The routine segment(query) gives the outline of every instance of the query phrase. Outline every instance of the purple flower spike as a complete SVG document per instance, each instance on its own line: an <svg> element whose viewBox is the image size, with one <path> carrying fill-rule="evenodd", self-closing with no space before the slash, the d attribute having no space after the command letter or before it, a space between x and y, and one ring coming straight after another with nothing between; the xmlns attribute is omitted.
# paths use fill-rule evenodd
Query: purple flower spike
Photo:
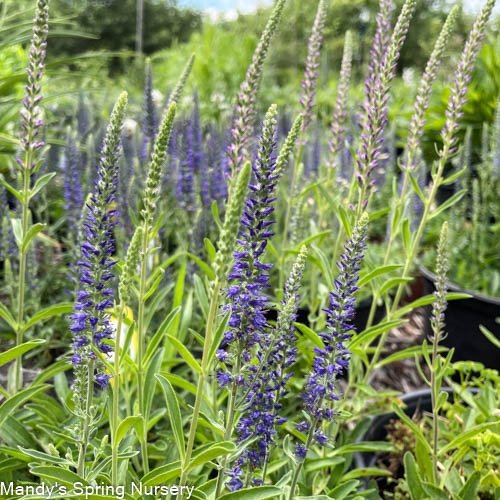
<svg viewBox="0 0 500 500"><path fill-rule="evenodd" d="M113 337L114 330L109 320L110 316L107 310L113 306L113 293L109 286L109 280L113 277L112 268L117 261L112 257L115 251L115 241L113 231L116 221L116 211L113 207L118 185L119 151L121 134L127 100L127 95L123 92L114 108L103 144L97 169L97 177L94 190L87 205L80 250L80 256L76 263L79 274L79 288L75 293L76 300L73 310L70 328L74 336L72 363L75 367L75 382L74 386L75 402L79 401L85 390L89 377L94 378L88 362L96 358L94 348L106 355L112 350L110 344L105 342ZM109 377L101 372L101 367L97 366L98 371L95 380L102 388L106 388Z"/></svg>
<svg viewBox="0 0 500 500"><path fill-rule="evenodd" d="M32 152L43 147L45 143L39 139L40 133L43 126L42 112L40 105L43 97L41 94L41 83L44 73L47 41L48 25L48 0L38 0L36 8L31 45L28 54L28 65L27 69L28 79L28 83L25 87L25 96L22 101L21 120L21 127L22 129L20 143L22 148L25 153ZM37 163L33 161L31 165L24 165L20 159L19 161L22 167L32 169Z"/></svg>
<svg viewBox="0 0 500 500"><path fill-rule="evenodd" d="M316 421L334 421L338 415L331 406L331 402L335 402L340 398L335 385L336 377L347 370L350 358L350 353L343 344L351 338L354 327L352 323L355 312L354 308L355 302L354 295L358 289L356 285L359 278L360 265L366 248L367 217L365 214L353 231L351 239L347 241L344 247L345 251L337 265L339 269L339 273L335 283L335 290L330 293L330 302L329 307L325 309L329 331L320 335L324 344L323 348L314 347L315 356L312 370L305 385L303 397L305 410ZM324 436L316 432L316 438L320 443Z"/></svg>
<svg viewBox="0 0 500 500"><path fill-rule="evenodd" d="M302 81L302 91L300 99L302 110L303 119L302 126L302 133L306 130L312 119L318 75L318 69L320 65L319 59L327 11L324 0L320 0L308 45L308 52L306 61L304 78Z"/></svg>

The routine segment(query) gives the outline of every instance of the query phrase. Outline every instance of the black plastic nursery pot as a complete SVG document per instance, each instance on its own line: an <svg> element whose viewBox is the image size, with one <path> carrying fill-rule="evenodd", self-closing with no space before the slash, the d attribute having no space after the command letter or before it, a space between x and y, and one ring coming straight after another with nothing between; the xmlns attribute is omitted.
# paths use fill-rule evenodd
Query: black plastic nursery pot
<svg viewBox="0 0 500 500"><path fill-rule="evenodd" d="M496 348L483 334L479 328L481 324L500 340L500 326L495 319L500 316L500 299L477 293L473 291L463 289L449 282L448 291L466 293L472 296L472 298L449 301L445 315L447 337L439 343L449 348L454 348L453 361L478 361L487 367L500 370L500 349ZM425 268L421 267L420 272L423 279L426 294L434 293L435 288L434 283L435 275ZM431 325L430 321L432 306L428 305L426 309L424 332L427 336L431 334Z"/></svg>

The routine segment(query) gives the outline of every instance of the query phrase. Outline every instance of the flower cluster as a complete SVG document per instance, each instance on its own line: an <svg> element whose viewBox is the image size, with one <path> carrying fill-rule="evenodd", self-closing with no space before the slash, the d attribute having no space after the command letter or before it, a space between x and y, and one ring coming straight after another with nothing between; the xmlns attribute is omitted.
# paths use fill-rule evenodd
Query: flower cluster
<svg viewBox="0 0 500 500"><path fill-rule="evenodd" d="M63 166L64 174L64 194L66 217L68 228L73 229L77 223L83 204L83 194L81 182L80 173L77 162L78 162L74 134L68 130L64 154L64 162Z"/></svg>
<svg viewBox="0 0 500 500"><path fill-rule="evenodd" d="M416 0L406 0L401 11L385 53L380 53L386 45L382 45L382 39L385 35L386 26L390 8L385 0L381 0L381 8L384 15L377 31L380 37L375 40L369 69L370 75L365 85L365 100L363 106L363 120L360 146L357 152L357 162L358 168L356 175L359 183L365 190L374 184L374 180L370 178L372 171L378 167L382 153L383 137L387 122L387 104L389 97L390 83L395 75L395 69L404 40L408 31L410 20L416 7ZM359 202L363 208L367 204L364 194Z"/></svg>
<svg viewBox="0 0 500 500"><path fill-rule="evenodd" d="M41 81L43 77L44 64L46 53L48 26L48 0L37 0L36 11L33 27L33 34L30 48L28 54L29 59L27 68L28 78L28 83L25 87L25 96L22 102L21 121L21 144L22 148L26 153L34 151L44 146L44 142L38 139L43 125L41 108L39 106L42 99L41 90ZM21 167L32 169L36 164L31 157L31 165L23 165L22 160L17 160Z"/></svg>
<svg viewBox="0 0 500 500"><path fill-rule="evenodd" d="M337 156L341 149L347 114L346 110L349 93L349 84L352 66L352 36L350 31L347 31L345 38L344 49L337 93L332 120L330 126L329 150L332 158L328 165L333 169L337 167Z"/></svg>
<svg viewBox="0 0 500 500"><path fill-rule="evenodd" d="M249 367L250 374L247 383L247 389L243 399L244 410L236 428L238 438L236 442L240 443L255 437L259 438L246 447L228 474L231 479L227 484L233 491L241 488L243 484L240 478L244 464L251 471L262 468L268 459L271 446L275 443L275 438L277 433L276 426L286 423L287 419L280 416L279 412L282 407L282 401L288 393L286 387L288 380L294 375L289 369L295 362L297 351L295 330L293 326L300 301L299 292L305 264L307 250L304 246L293 266L284 288L284 297L276 326L271 333L269 344L265 349L260 349L257 355L258 364L254 364ZM254 479L253 483L257 485L263 482L259 479Z"/></svg>
<svg viewBox="0 0 500 500"><path fill-rule="evenodd" d="M339 399L335 384L337 376L342 374L349 366L350 354L343 343L351 338L354 328L352 321L355 314L355 292L359 289L356 285L359 278L360 265L366 248L367 217L365 214L354 229L351 237L344 246L345 251L337 264L339 271L338 277L335 281L335 291L330 292L330 302L329 307L325 309L329 331L320 335L324 344L323 348L314 347L315 356L312 371L305 385L303 397L305 410L313 419L330 421L336 419L337 414L329 403Z"/></svg>
<svg viewBox="0 0 500 500"><path fill-rule="evenodd" d="M114 208L118 179L118 163L120 139L127 99L127 95L123 92L114 108L106 134L97 168L97 179L94 191L87 206L87 214L83 226L84 234L80 249L80 259L77 263L79 270L79 280L80 288L75 292L76 300L70 328L74 336L74 353L71 360L76 372L75 393L79 395L84 388L78 385L85 385L86 373L85 366L89 360L96 358L94 347L106 355L111 351L111 346L105 341L112 338L113 332L108 311L113 305L113 291L109 285L110 281L114 276L112 268L117 261L112 258L115 248L113 228L116 223L116 212ZM103 389L111 376L99 372L95 379Z"/></svg>
<svg viewBox="0 0 500 500"><path fill-rule="evenodd" d="M277 124L276 120L277 108L273 104L266 114L259 150L253 169L256 182L249 185L250 194L246 201L241 223L242 228L239 233L238 248L234 253L234 261L228 280L237 282L228 287L226 292L232 312L229 322L229 330L225 332L223 344L228 348L237 343L240 356L243 352L245 361L249 361L249 351L256 344L266 345L267 323L264 313L269 303L263 292L269 285L269 270L272 265L262 263L261 259L269 240L273 235L269 227L276 222L271 218L274 211L274 191L277 179L275 172L275 139ZM218 355L220 361L228 354L221 349ZM221 381L221 385L225 385L229 376L225 376Z"/></svg>
<svg viewBox="0 0 500 500"><path fill-rule="evenodd" d="M313 26L311 35L309 39L307 59L306 59L304 79L302 81L302 91L300 101L303 116L302 131L305 131L311 122L317 83L318 75L317 71L320 65L319 59L327 11L324 0L320 0Z"/></svg>
<svg viewBox="0 0 500 500"><path fill-rule="evenodd" d="M233 126L231 130L232 141L228 149L229 164L228 167L233 178L235 174L241 167L247 158L248 154L247 150L248 142L252 134L253 124L256 112L255 106L257 93L260 85L263 65L269 49L270 43L281 17L285 2L285 0L278 0L268 21L255 52L251 63L247 71L245 80L242 82L237 101Z"/></svg>
<svg viewBox="0 0 500 500"><path fill-rule="evenodd" d="M437 290L434 293L436 299L432 306L432 310L431 323L434 337L435 335L439 341L441 339L444 333L445 322L444 324L444 314L447 306L446 295L447 290L446 277L448 269L447 246L447 236L448 226L445 221L441 229L440 237L437 254L436 277L435 285Z"/></svg>
<svg viewBox="0 0 500 500"><path fill-rule="evenodd" d="M143 134L142 157L142 161L148 161L149 155L152 150L158 128L158 122L155 104L153 94L153 74L149 58L146 62L145 75L143 105L143 117L142 130Z"/></svg>
<svg viewBox="0 0 500 500"><path fill-rule="evenodd" d="M444 145L440 152L440 157L443 161L449 154L453 154L458 147L454 144L458 141L455 133L458 127L458 120L464 114L461 110L467 101L466 96L468 88L468 83L471 78L475 59L479 51L484 36L487 23L495 4L495 0L487 0L475 22L462 52L454 78L454 84L450 90L451 93L447 105L445 125L441 131L441 135L443 139Z"/></svg>
<svg viewBox="0 0 500 500"><path fill-rule="evenodd" d="M415 168L414 158L424 129L425 121L425 113L429 105L432 86L437 76L437 71L441 63L441 59L445 49L458 13L458 8L456 5L449 14L437 40L432 53L427 63L416 97L414 109L409 128L409 133L407 139L407 155L406 168Z"/></svg>

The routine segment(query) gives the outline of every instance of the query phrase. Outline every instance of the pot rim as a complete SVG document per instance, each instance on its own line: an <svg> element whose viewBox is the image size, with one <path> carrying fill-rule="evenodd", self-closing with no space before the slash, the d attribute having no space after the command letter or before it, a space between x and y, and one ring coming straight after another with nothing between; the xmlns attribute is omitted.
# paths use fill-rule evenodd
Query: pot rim
<svg viewBox="0 0 500 500"><path fill-rule="evenodd" d="M449 290L456 292L465 293L469 294L472 298L492 304L496 306L500 307L500 299L468 289L464 289L452 282L448 281L447 280L446 285ZM435 282L437 275L431 271L424 266L420 265L418 268L420 274L431 281Z"/></svg>

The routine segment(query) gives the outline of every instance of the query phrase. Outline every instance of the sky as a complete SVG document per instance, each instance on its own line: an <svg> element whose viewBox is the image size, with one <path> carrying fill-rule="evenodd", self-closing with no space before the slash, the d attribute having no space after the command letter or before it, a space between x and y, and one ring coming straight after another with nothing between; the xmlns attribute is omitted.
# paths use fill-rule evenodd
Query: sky
<svg viewBox="0 0 500 500"><path fill-rule="evenodd" d="M178 4L182 6L187 6L202 10L212 17L216 17L219 12L226 18L236 17L238 11L245 13L251 12L256 9L258 5L268 5L273 3L273 0L179 0ZM485 0L465 0L464 3L466 8L473 12L479 11ZM496 12L500 12L500 3L498 0L495 9Z"/></svg>

